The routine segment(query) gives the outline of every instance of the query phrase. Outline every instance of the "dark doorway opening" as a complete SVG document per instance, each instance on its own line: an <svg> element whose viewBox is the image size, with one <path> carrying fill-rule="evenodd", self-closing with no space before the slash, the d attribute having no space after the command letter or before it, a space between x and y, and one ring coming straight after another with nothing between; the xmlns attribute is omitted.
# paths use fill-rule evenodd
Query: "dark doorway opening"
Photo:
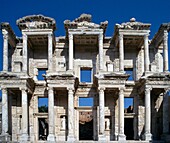
<svg viewBox="0 0 170 143"><path fill-rule="evenodd" d="M79 122L79 140L93 140L93 120L92 120L88 122Z"/></svg>
<svg viewBox="0 0 170 143"><path fill-rule="evenodd" d="M38 119L39 127L39 140L47 140L48 132L48 125L47 118L40 118Z"/></svg>
<svg viewBox="0 0 170 143"><path fill-rule="evenodd" d="M133 122L133 118L125 118L125 128L124 129L126 130L124 130L126 137L127 140L133 140L134 138L134 131Z"/></svg>

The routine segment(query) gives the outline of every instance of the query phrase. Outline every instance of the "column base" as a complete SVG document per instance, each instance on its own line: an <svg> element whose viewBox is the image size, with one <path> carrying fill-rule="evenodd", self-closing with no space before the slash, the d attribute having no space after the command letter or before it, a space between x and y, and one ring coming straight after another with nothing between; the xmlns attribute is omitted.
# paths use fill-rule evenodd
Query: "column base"
<svg viewBox="0 0 170 143"><path fill-rule="evenodd" d="M51 142L55 142L56 141L55 136L54 134L49 134L47 138L47 141Z"/></svg>
<svg viewBox="0 0 170 143"><path fill-rule="evenodd" d="M20 141L28 141L29 139L29 138L28 134L22 134L20 137Z"/></svg>
<svg viewBox="0 0 170 143"><path fill-rule="evenodd" d="M7 142L11 141L11 136L7 133L3 134L1 134L0 137L0 142Z"/></svg>
<svg viewBox="0 0 170 143"><path fill-rule="evenodd" d="M106 140L106 136L104 134L102 135L98 135L98 141L103 142L107 141Z"/></svg>
<svg viewBox="0 0 170 143"><path fill-rule="evenodd" d="M144 136L144 140L149 141L153 140L152 139L152 134L150 133L145 133Z"/></svg>
<svg viewBox="0 0 170 143"><path fill-rule="evenodd" d="M118 134L118 141L125 141L126 140L126 136L123 134Z"/></svg>
<svg viewBox="0 0 170 143"><path fill-rule="evenodd" d="M67 142L74 142L75 140L75 139L74 135L68 135L67 138Z"/></svg>

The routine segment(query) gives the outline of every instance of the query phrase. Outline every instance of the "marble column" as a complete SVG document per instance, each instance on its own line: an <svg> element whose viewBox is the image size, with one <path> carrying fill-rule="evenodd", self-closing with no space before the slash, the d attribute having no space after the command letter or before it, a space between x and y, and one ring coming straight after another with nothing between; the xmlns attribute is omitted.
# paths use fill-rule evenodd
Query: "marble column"
<svg viewBox="0 0 170 143"><path fill-rule="evenodd" d="M145 90L145 131L144 136L145 140L149 141L152 140L151 127L151 95L150 97L151 88L146 87Z"/></svg>
<svg viewBox="0 0 170 143"><path fill-rule="evenodd" d="M164 31L163 42L164 58L164 71L167 72L168 72L169 68L168 63L168 32L166 31Z"/></svg>
<svg viewBox="0 0 170 143"><path fill-rule="evenodd" d="M123 34L120 34L119 37L119 70L120 72L124 72L124 47L123 38Z"/></svg>
<svg viewBox="0 0 170 143"><path fill-rule="evenodd" d="M8 115L9 117L8 113L9 115L8 110L8 93L6 88L1 89L2 91L2 132L0 136L0 140L2 141L6 141L6 142L10 141L10 135L8 133L8 126L9 122Z"/></svg>
<svg viewBox="0 0 170 143"><path fill-rule="evenodd" d="M28 55L27 42L28 39L26 34L24 32L23 34L23 51L22 49L23 60L22 64L24 64L22 66L23 70L22 68L23 72L27 73L28 67Z"/></svg>
<svg viewBox="0 0 170 143"><path fill-rule="evenodd" d="M52 56L53 52L53 47L52 38L52 34L48 34L48 71L51 72L52 72L53 66L53 54Z"/></svg>
<svg viewBox="0 0 170 143"><path fill-rule="evenodd" d="M68 91L68 134L67 141L73 142L74 140L75 142L74 131L74 90L71 88L69 88Z"/></svg>
<svg viewBox="0 0 170 143"><path fill-rule="evenodd" d="M21 103L22 105L22 132L21 139L19 140L24 141L28 141L29 140L28 131L28 123L29 125L28 120L28 97L26 89L21 89L22 99Z"/></svg>
<svg viewBox="0 0 170 143"><path fill-rule="evenodd" d="M69 34L69 70L73 70L73 34Z"/></svg>
<svg viewBox="0 0 170 143"><path fill-rule="evenodd" d="M55 142L56 138L55 140L55 129L54 116L55 118L54 113L54 91L53 87L48 87L48 113L49 127L49 134L47 138L48 141L51 142Z"/></svg>
<svg viewBox="0 0 170 143"><path fill-rule="evenodd" d="M8 71L8 32L6 30L2 30L3 36L3 41L4 39L3 44L3 71Z"/></svg>
<svg viewBox="0 0 170 143"><path fill-rule="evenodd" d="M106 140L105 133L105 101L104 92L104 88L99 88L99 141L105 141Z"/></svg>
<svg viewBox="0 0 170 143"><path fill-rule="evenodd" d="M103 32L101 32L98 36L99 50L99 69L102 70L103 70Z"/></svg>
<svg viewBox="0 0 170 143"><path fill-rule="evenodd" d="M169 98L168 93L170 89L165 89L163 100L163 134L169 134L169 110L168 112L169 108Z"/></svg>
<svg viewBox="0 0 170 143"><path fill-rule="evenodd" d="M148 39L148 35L144 35L144 58L145 64L144 62L145 72L148 72L149 70L149 66L150 62L149 57L149 52Z"/></svg>
<svg viewBox="0 0 170 143"><path fill-rule="evenodd" d="M124 133L124 88L120 88L119 91L119 100L118 98L119 102L119 127L118 140L126 140L126 137Z"/></svg>

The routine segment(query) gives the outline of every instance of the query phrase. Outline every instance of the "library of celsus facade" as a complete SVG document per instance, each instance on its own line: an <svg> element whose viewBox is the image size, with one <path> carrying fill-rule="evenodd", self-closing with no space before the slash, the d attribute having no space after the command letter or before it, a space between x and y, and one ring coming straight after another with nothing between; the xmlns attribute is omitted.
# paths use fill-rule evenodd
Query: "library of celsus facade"
<svg viewBox="0 0 170 143"><path fill-rule="evenodd" d="M92 17L88 14L83 14L74 20L64 20L65 36L56 37L56 24L55 19L41 15L36 15L26 16L17 20L17 25L21 32L21 37L16 36L9 23L2 23L1 28L3 36L3 71L0 72L0 86L2 93L2 132L0 136L1 141L32 142L38 142L42 141L53 142L76 142L86 140L105 142L112 141L137 140L135 141L170 140L169 131L168 96L170 88L170 78L168 58L168 33L170 29L170 24L166 23L162 24L153 38L149 39L151 24L138 22L133 18L128 22L120 24L115 24L112 37L107 37L105 33L108 25L107 21L97 24L92 22ZM130 106L126 107L124 106L131 102ZM47 101L47 104L42 104Z"/></svg>

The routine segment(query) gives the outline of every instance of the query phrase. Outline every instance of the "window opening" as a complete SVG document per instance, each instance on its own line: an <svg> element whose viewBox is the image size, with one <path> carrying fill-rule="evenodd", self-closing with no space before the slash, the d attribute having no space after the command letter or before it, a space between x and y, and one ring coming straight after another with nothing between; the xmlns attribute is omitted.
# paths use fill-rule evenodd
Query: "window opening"
<svg viewBox="0 0 170 143"><path fill-rule="evenodd" d="M48 113L48 98L44 98L40 97L38 99L38 111L41 113Z"/></svg>
<svg viewBox="0 0 170 143"><path fill-rule="evenodd" d="M131 98L124 98L124 107L125 113L133 113L133 100L135 99Z"/></svg>
<svg viewBox="0 0 170 143"><path fill-rule="evenodd" d="M45 74L46 76L46 70L48 69L38 69L38 73L37 78L39 80L44 80L43 74L44 75Z"/></svg>
<svg viewBox="0 0 170 143"><path fill-rule="evenodd" d="M126 68L125 70L126 74L129 74L130 75L128 79L128 81L133 81L134 79L133 72L133 68Z"/></svg>
<svg viewBox="0 0 170 143"><path fill-rule="evenodd" d="M88 106L92 107L93 105L93 98L89 97L79 97L79 106Z"/></svg>
<svg viewBox="0 0 170 143"><path fill-rule="evenodd" d="M92 69L88 68L81 68L80 73L80 82L84 82L91 83L92 81Z"/></svg>

